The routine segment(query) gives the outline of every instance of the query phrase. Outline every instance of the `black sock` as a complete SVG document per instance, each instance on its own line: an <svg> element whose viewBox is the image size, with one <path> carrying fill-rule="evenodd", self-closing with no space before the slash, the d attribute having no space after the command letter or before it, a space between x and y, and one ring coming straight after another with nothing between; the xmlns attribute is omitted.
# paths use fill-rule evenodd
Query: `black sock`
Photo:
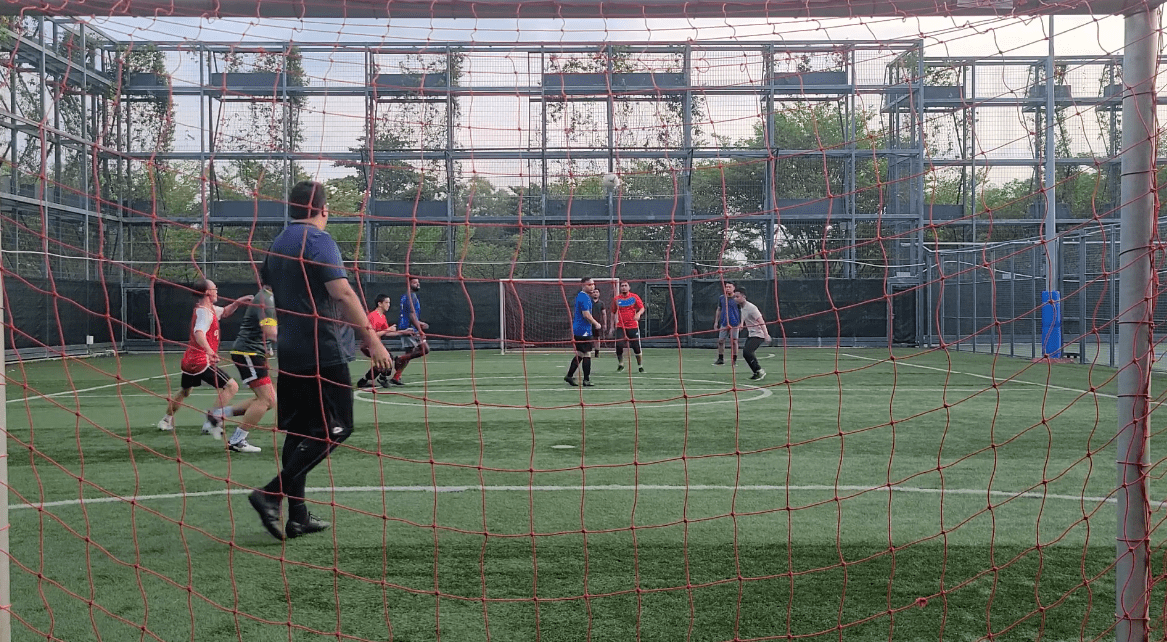
<svg viewBox="0 0 1167 642"><path fill-rule="evenodd" d="M566 376L569 378L574 376L578 366L579 361L579 357L574 357L570 365Z"/></svg>
<svg viewBox="0 0 1167 642"><path fill-rule="evenodd" d="M591 358L584 358L582 365L583 377L585 381L590 380L591 362Z"/></svg>

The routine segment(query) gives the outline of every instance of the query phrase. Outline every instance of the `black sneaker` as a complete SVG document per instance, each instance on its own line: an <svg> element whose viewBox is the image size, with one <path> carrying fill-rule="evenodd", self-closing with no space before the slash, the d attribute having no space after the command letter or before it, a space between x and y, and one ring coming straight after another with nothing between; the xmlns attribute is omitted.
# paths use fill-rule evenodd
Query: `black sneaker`
<svg viewBox="0 0 1167 642"><path fill-rule="evenodd" d="M644 373L645 371L643 367L638 367L638 372L640 373Z"/></svg>
<svg viewBox="0 0 1167 642"><path fill-rule="evenodd" d="M379 377L378 376L377 381L378 385L382 388L389 388L391 384L390 383L390 376L383 375Z"/></svg>
<svg viewBox="0 0 1167 642"><path fill-rule="evenodd" d="M402 386L406 385L399 379L395 378L391 378L388 380L390 385L397 386Z"/></svg>
<svg viewBox="0 0 1167 642"><path fill-rule="evenodd" d="M593 387L593 385L591 381L587 379L586 379L582 381L582 386L585 387Z"/></svg>
<svg viewBox="0 0 1167 642"><path fill-rule="evenodd" d="M616 371L619 372L623 371L625 368L626 367L622 364L621 364L617 367Z"/></svg>
<svg viewBox="0 0 1167 642"><path fill-rule="evenodd" d="M573 377L569 376L565 376L564 379L565 382L574 387L577 385Z"/></svg>
<svg viewBox="0 0 1167 642"><path fill-rule="evenodd" d="M763 379L766 375L766 371L764 369L760 369L749 378L752 380L759 380Z"/></svg>
<svg viewBox="0 0 1167 642"><path fill-rule="evenodd" d="M289 539L323 531L331 527L331 523L317 518L309 513L306 519L302 521L289 520L286 525L285 531L286 535Z"/></svg>
<svg viewBox="0 0 1167 642"><path fill-rule="evenodd" d="M712 364L716 366L722 365L726 364L725 363L723 358L719 358Z"/></svg>
<svg viewBox="0 0 1167 642"><path fill-rule="evenodd" d="M257 512L265 529L274 537L279 540L284 540L285 536L280 527L280 496L268 494L260 488L250 493L248 498L251 505Z"/></svg>

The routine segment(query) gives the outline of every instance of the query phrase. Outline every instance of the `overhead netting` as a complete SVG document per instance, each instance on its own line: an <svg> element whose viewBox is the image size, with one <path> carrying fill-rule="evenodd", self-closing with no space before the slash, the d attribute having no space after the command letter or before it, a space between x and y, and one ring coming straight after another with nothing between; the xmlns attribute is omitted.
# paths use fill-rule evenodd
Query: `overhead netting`
<svg viewBox="0 0 1167 642"><path fill-rule="evenodd" d="M1119 506L1114 473L1124 260L1120 251L1123 61L1121 17L796 20L722 19L375 20L146 17L71 19L69 2L54 17L5 17L0 33L3 135L0 186L6 340L12 640L1096 640L1116 637L1116 522L1143 508ZM260 290L260 265L287 221L289 192L304 179L327 189L329 234L366 312L387 295L386 324L422 323L430 352L398 365L401 386L378 378L356 351L353 434L308 477L307 508L331 528L281 543L266 532L246 496L284 467L274 409L247 427L254 453L226 447L244 414L203 432L206 410L255 398L229 353L248 305L221 320L220 364L239 388L231 400L204 383L182 398L181 353L190 345L197 279L214 282L221 307ZM588 364L572 363L575 298L590 275L609 314L620 312L619 280L644 307L632 335L605 325ZM1152 636L1163 637L1162 592L1148 594ZM416 320L403 313L408 276L418 278ZM1161 558L1156 503L1144 541ZM1140 482L1162 496L1158 459ZM180 400L171 431L157 429L170 400ZM394 358L412 349L387 336ZM310 336L280 336L283 349ZM276 356L271 377L289 376Z"/></svg>

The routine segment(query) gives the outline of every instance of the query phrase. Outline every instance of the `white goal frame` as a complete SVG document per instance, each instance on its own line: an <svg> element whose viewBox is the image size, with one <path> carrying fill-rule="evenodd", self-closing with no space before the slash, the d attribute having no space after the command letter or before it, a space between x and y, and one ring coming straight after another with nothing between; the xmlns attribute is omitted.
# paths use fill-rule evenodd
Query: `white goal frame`
<svg viewBox="0 0 1167 642"><path fill-rule="evenodd" d="M499 338L500 354L509 354L529 351L523 348L507 350L507 288L522 283L537 283L552 284L575 287L579 285L579 279L541 278L519 278L515 279L499 279ZM619 283L621 279L608 277L592 277L597 286L609 283L613 294L618 293ZM537 352L564 352L569 350L545 347L536 349ZM571 341L571 337L565 337L565 343Z"/></svg>

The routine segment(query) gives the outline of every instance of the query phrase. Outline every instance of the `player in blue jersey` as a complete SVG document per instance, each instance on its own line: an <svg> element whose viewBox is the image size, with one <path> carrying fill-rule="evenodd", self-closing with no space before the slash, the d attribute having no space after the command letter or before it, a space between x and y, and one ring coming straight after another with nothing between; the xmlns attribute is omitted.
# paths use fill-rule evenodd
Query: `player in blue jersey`
<svg viewBox="0 0 1167 642"><path fill-rule="evenodd" d="M592 277L584 277L581 281L581 290L576 296L573 307L573 335L575 354L564 380L571 386L577 386L574 376L577 369L582 370L583 376L581 386L590 387L591 357L593 349L594 332L602 326L592 315L593 304L592 293L596 288Z"/></svg>
<svg viewBox="0 0 1167 642"><path fill-rule="evenodd" d="M718 330L718 339L717 343L718 355L713 365L724 365L724 354L726 339L729 339L731 352L731 367L736 367L738 341L741 325L741 316L739 307L733 297L736 288L733 283L726 281L724 285L724 294L719 297L715 318L714 329Z"/></svg>
<svg viewBox="0 0 1167 642"><path fill-rule="evenodd" d="M424 332L429 327L427 323L420 321L421 305L417 293L421 290L420 279L411 276L408 280L408 292L401 297L400 304L400 314L396 329L401 334L401 341L404 354L396 358L394 363L395 371L389 382L393 385L400 386L406 385L401 380L402 372L411 360L428 354L429 348ZM408 333L412 329L414 333Z"/></svg>

